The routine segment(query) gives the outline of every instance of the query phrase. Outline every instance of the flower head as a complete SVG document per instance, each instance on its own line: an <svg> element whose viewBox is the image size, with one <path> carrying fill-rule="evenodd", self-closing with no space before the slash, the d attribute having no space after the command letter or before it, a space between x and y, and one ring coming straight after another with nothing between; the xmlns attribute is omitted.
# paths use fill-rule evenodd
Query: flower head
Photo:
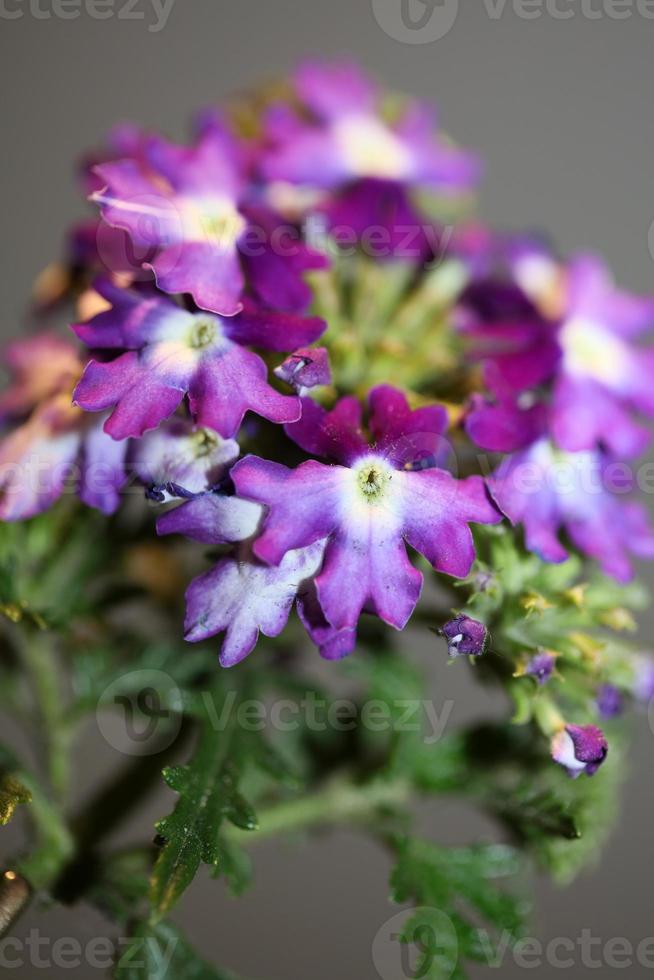
<svg viewBox="0 0 654 980"><path fill-rule="evenodd" d="M563 562L569 554L559 539L559 532L564 529L574 545L582 552L599 561L603 570L622 582L632 576L631 554L643 557L654 557L654 536L644 507L639 503L625 500L610 490L606 460L597 452L564 453L556 450L548 440L542 438L527 449L507 458L488 481L490 492L499 507L512 523L524 525L526 546L548 562Z"/></svg>
<svg viewBox="0 0 654 980"><path fill-rule="evenodd" d="M436 569L462 578L469 572L475 553L468 522L495 523L500 519L479 476L458 481L439 467L411 469L417 446L436 450L446 423L445 411L437 406L411 411L402 392L384 386L370 392L370 429L375 441L371 447L363 434L360 403L344 397L330 413L304 398L302 420L286 428L289 435L307 452L336 461L328 465L312 459L293 469L249 455L231 471L238 495L268 507L261 533L254 543L254 555L272 566L280 563L287 552L326 540L324 562L315 580L318 600L327 622L337 631L353 630L363 609L371 610L396 629L404 628L421 592L422 576L408 560L405 542L424 555Z"/></svg>
<svg viewBox="0 0 654 980"><path fill-rule="evenodd" d="M210 126L193 147L181 147L160 139L149 138L138 157L111 161L96 166L95 173L104 186L93 194L106 223L128 233L137 248L154 250L149 265L159 288L168 293L190 293L199 308L230 317L242 309L246 283L263 302L279 309L298 310L307 307L312 294L302 278L305 269L323 267L325 259L308 249L297 235L269 210L254 204L250 180L236 141L224 130Z"/></svg>
<svg viewBox="0 0 654 980"><path fill-rule="evenodd" d="M248 410L276 422L289 422L300 418L300 401L295 397L281 395L268 384L266 367L262 359L245 346L251 344L271 350L289 350L317 339L324 329L323 320L286 314L253 310L228 318L202 312L189 312L162 295L117 289L106 282L98 286L112 307L96 316L89 323L74 327L78 335L92 348L128 350L112 361L91 360L74 393L75 402L88 411L113 409L105 429L114 438L138 437L174 413L187 394L191 413L198 426L211 428L227 439L235 434Z"/></svg>
<svg viewBox="0 0 654 980"><path fill-rule="evenodd" d="M515 417L510 425L523 428L528 420L518 418L538 397L543 403L540 412L546 411L546 425L558 447L572 452L604 447L621 456L638 455L650 440L647 432L633 417L634 412L654 417L654 400L649 379L654 362L654 350L635 346L633 340L654 324L654 297L636 297L617 288L605 265L594 256L580 255L563 267L542 249L516 257L514 267L516 281L499 282L491 278L474 283L463 296L459 313L460 329L472 340L474 353L484 362L486 384L496 399L507 404ZM527 406L521 404L520 396L530 390L533 397ZM496 412L496 426L506 428L507 421ZM545 395L533 393L544 384L550 385ZM483 431L481 444L488 440L488 425ZM490 416L481 417L491 425Z"/></svg>
<svg viewBox="0 0 654 980"><path fill-rule="evenodd" d="M551 746L552 758L559 764L564 767L571 778L576 778L583 773L589 776L594 775L606 758L608 751L608 744L602 731L595 726L591 725L580 726L571 724L566 726L554 735Z"/></svg>

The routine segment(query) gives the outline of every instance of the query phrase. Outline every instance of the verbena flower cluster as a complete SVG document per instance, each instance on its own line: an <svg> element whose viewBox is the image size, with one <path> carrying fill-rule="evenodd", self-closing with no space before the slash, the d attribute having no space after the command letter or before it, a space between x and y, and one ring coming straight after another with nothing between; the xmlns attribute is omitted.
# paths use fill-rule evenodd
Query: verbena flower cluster
<svg viewBox="0 0 654 980"><path fill-rule="evenodd" d="M493 232L469 217L482 163L442 134L432 110L416 101L386 96L355 64L302 64L288 81L229 108L200 112L188 146L127 125L112 132L105 148L83 160L79 177L96 213L69 233L67 263L50 269L37 286L39 310L46 318L65 300L76 299L77 317L68 340L48 330L9 344L4 357L12 378L0 402L6 432L0 448L1 518L22 521L46 510L72 485L84 503L112 515L136 479L154 502L182 501L158 517L157 530L223 548L222 557L187 589L186 639L194 642L222 633L220 662L234 666L253 650L260 634L273 638L283 631L293 606L312 641L327 659L352 652L363 613L401 631L417 607L426 570L465 580L475 563L474 527L504 523L545 563L560 563L576 550L623 583L632 576L631 556L654 557L654 536L642 504L628 494L637 480L630 464L651 437L642 419L654 417L654 349L641 345L639 336L654 325L654 297L635 297L617 287L602 260L590 254L561 259L543 240ZM553 757L573 775L595 772L607 753L600 729L561 722L554 733ZM488 630L477 621L460 615L444 627L451 655L481 655L488 647ZM543 687L556 670L554 654L542 650L522 670ZM652 676L641 663L633 684L652 691ZM606 714L619 711L611 691L600 694Z"/></svg>

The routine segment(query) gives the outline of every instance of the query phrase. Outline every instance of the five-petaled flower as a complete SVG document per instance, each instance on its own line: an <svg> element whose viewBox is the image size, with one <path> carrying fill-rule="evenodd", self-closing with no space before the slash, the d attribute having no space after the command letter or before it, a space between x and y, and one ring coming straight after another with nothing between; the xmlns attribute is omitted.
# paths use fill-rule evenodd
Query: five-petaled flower
<svg viewBox="0 0 654 980"><path fill-rule="evenodd" d="M162 295L119 289L106 282L98 287L111 306L88 322L74 328L79 337L92 348L127 350L112 361L91 360L74 393L75 402L88 411L113 410L104 428L114 439L139 436L173 414L187 394L192 417L198 426L211 428L227 439L236 433L247 410L278 423L296 421L301 413L299 398L280 394L268 384L266 363L245 345L254 345L273 351L293 350L318 338L326 326L321 319L253 309L228 318L200 311L190 312Z"/></svg>

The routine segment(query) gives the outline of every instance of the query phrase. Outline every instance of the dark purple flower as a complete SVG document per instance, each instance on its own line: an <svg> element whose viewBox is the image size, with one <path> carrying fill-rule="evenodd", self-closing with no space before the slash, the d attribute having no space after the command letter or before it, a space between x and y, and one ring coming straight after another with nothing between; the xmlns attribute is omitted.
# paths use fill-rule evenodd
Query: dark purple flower
<svg viewBox="0 0 654 980"><path fill-rule="evenodd" d="M287 432L306 452L336 460L336 466L310 460L293 469L249 455L230 472L239 495L268 507L260 535L254 543L254 555L271 565L278 565L289 551L307 547L318 540L327 541L322 567L315 580L319 604L329 625L338 631L354 630L362 610L369 609L395 628L404 628L421 592L422 576L408 560L405 542L425 556L435 569L460 577L467 575L476 554L468 522L495 523L501 518L487 496L483 480L477 476L458 481L441 468L407 469L414 457L416 443L424 448L430 441L435 452L446 424L446 413L439 405L411 412L402 392L384 386L370 392L370 429L375 441L372 449L363 435L360 402L346 397L329 413L305 397L301 421L287 427Z"/></svg>
<svg viewBox="0 0 654 980"><path fill-rule="evenodd" d="M596 700L598 711L601 717L608 720L621 714L623 710L623 698L621 693L618 688L611 684L602 684L598 690Z"/></svg>
<svg viewBox="0 0 654 980"><path fill-rule="evenodd" d="M595 726L591 725L580 726L576 725L567 725L552 738L551 751L553 760L564 767L571 778L576 778L582 773L591 776L595 774L606 758L608 751L608 743L602 731Z"/></svg>
<svg viewBox="0 0 654 980"><path fill-rule="evenodd" d="M301 395L314 387L330 385L332 381L332 377L327 349L319 347L320 348L304 348L296 351L274 370L275 376L289 384Z"/></svg>
<svg viewBox="0 0 654 980"><path fill-rule="evenodd" d="M544 651L534 655L527 663L524 669L524 673L535 678L538 684L543 685L549 680L553 672L556 658L553 654Z"/></svg>
<svg viewBox="0 0 654 980"><path fill-rule="evenodd" d="M246 280L264 303L281 309L300 310L309 304L312 294L302 278L305 270L325 266L324 257L310 251L297 234L268 209L252 205L250 183L240 155L240 148L226 132L210 126L193 147L181 147L160 139L149 138L139 157L110 161L94 168L103 188L92 195L100 205L103 217L110 226L127 231L138 251L154 249L153 257L146 263L153 272L159 288L168 293L190 293L198 307L230 317L241 310Z"/></svg>
<svg viewBox="0 0 654 980"><path fill-rule="evenodd" d="M295 315L251 310L230 318L185 310L164 296L120 289L105 282L98 287L112 307L87 323L73 327L80 338L92 348L128 349L112 361L91 360L74 393L75 402L88 411L113 409L104 429L114 438L138 437L172 414L188 393L191 413L197 425L213 429L227 439L236 433L247 410L276 422L290 422L300 418L300 401L294 396L282 396L268 384L266 367L262 359L244 346L250 344L270 350L291 350L317 339L326 326L318 318L301 318Z"/></svg>
<svg viewBox="0 0 654 980"><path fill-rule="evenodd" d="M446 623L440 631L447 641L449 657L454 657L466 655L473 656L479 656L486 652L489 636L487 627L483 623L462 615Z"/></svg>
<svg viewBox="0 0 654 980"><path fill-rule="evenodd" d="M491 494L499 507L512 523L524 525L526 547L548 562L563 562L569 554L559 539L559 533L564 529L575 547L599 562L604 572L621 581L628 581L633 574L629 553L642 557L654 557L654 537L645 508L639 503L623 499L607 487L607 461L597 452L566 453L556 450L548 440L541 439L526 450L507 458L488 482Z"/></svg>

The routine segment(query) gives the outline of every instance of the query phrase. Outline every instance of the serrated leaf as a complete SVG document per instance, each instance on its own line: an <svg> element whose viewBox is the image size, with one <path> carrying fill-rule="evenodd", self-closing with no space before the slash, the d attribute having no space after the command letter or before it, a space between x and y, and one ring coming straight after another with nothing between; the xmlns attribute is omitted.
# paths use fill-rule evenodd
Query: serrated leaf
<svg viewBox="0 0 654 980"><path fill-rule="evenodd" d="M193 879L201 863L217 866L219 859L218 835L221 824L226 817L246 829L255 829L257 825L254 812L238 794L238 783L246 758L248 734L237 726L237 712L232 704L224 730L216 731L207 717L200 733L195 753L188 765L167 769L163 774L168 786L180 795L172 814L157 822L157 829L165 843L156 862L151 879L150 898L152 906L152 921L156 923L167 914Z"/></svg>
<svg viewBox="0 0 654 980"><path fill-rule="evenodd" d="M418 908L417 917L410 919L404 931L404 941L416 943L417 927L423 925L421 955L414 974L433 980L454 976L464 977L464 959L481 960L485 959L479 921L489 924L494 931L510 936L513 942L519 938L523 929L525 908L523 903L495 884L497 880L516 874L519 869L517 854L514 849L500 845L459 848L444 848L427 841L406 838L396 842L398 861L391 876L392 897L397 903L413 902Z"/></svg>

